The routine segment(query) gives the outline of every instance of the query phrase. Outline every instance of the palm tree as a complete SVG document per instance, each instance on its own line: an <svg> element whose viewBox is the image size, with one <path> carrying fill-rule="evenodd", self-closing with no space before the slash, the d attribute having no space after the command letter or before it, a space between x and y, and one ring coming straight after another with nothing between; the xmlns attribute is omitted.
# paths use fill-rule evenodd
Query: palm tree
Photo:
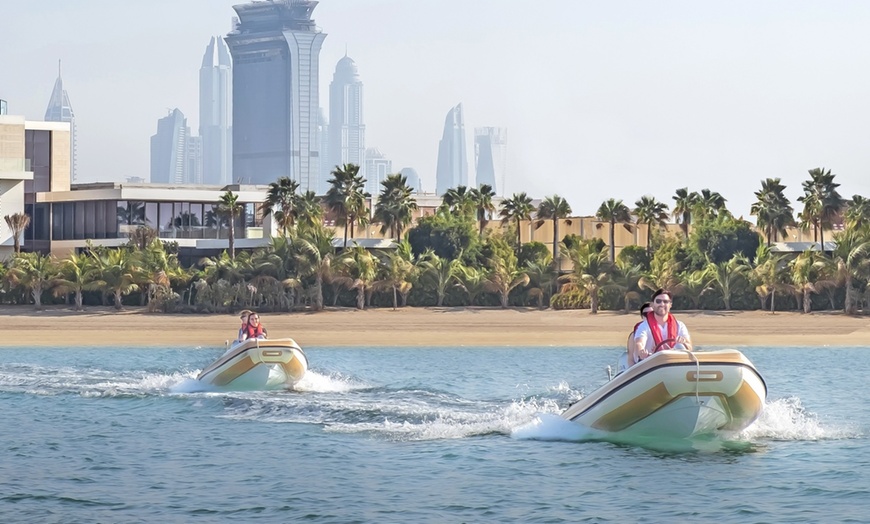
<svg viewBox="0 0 870 524"><path fill-rule="evenodd" d="M675 204L672 212L674 216L679 218L680 225L686 239L689 237L689 229L692 219L692 214L695 210L700 197L697 192L693 192L689 193L687 188L682 188L677 190L673 200L675 200Z"/></svg>
<svg viewBox="0 0 870 524"><path fill-rule="evenodd" d="M784 194L785 186L780 182L780 178L768 178L763 181L761 190L755 192L756 200L751 207L751 214L757 216L757 226L765 232L768 247L779 236L785 238L787 233L785 228L796 225L794 218L794 212L789 200Z"/></svg>
<svg viewBox="0 0 870 524"><path fill-rule="evenodd" d="M625 257L618 257L615 264L615 271L613 278L615 287L622 293L623 297L624 310L627 314L631 308L631 301L639 301L641 296L640 292L639 281L643 274L641 265L637 264L632 264Z"/></svg>
<svg viewBox="0 0 870 524"><path fill-rule="evenodd" d="M348 229L352 238L355 223L362 225L368 222L368 209L365 202L371 195L364 190L366 180L359 173L360 166L353 164L346 164L332 171L332 178L328 181L331 187L326 193L325 202L329 210L335 217L336 224L344 227L344 247L347 249Z"/></svg>
<svg viewBox="0 0 870 524"><path fill-rule="evenodd" d="M335 251L333 246L334 232L318 223L317 227L305 228L293 241L296 248L296 256L297 270L300 278L314 277L312 292L312 306L315 311L321 311L324 305L323 294L323 283L329 281L332 277L332 266Z"/></svg>
<svg viewBox="0 0 870 524"><path fill-rule="evenodd" d="M287 177L281 177L275 182L270 183L265 200L261 207L264 217L272 214L280 228L283 236L287 235L288 230L292 228L298 215L298 210L295 206L299 183Z"/></svg>
<svg viewBox="0 0 870 524"><path fill-rule="evenodd" d="M361 246L354 246L346 251L341 259L342 263L342 268L346 277L351 279L350 289L357 289L356 307L361 310L365 308L367 293L376 280L378 269L378 260L372 253Z"/></svg>
<svg viewBox="0 0 870 524"><path fill-rule="evenodd" d="M475 205L475 201L473 191L466 186L461 185L454 188L448 189L442 197L442 208L451 213L456 213L465 216L470 216L474 213Z"/></svg>
<svg viewBox="0 0 870 524"><path fill-rule="evenodd" d="M100 287L95 283L96 277L96 268L95 257L92 255L80 255L73 253L66 258L62 260L59 265L60 274L56 281L57 287L56 289L63 293L75 293L75 298L76 310L82 311L83 307L83 291L88 290L94 290Z"/></svg>
<svg viewBox="0 0 870 524"><path fill-rule="evenodd" d="M845 215L845 220L846 224L849 229L858 229L870 223L870 200L860 195L855 194L852 198L848 205Z"/></svg>
<svg viewBox="0 0 870 524"><path fill-rule="evenodd" d="M731 309L731 298L737 286L745 280L745 275L749 272L749 267L744 257L740 255L735 255L729 260L718 263L708 262L706 269L706 274L709 279L709 283L711 288L718 291L722 297L726 312Z"/></svg>
<svg viewBox="0 0 870 524"><path fill-rule="evenodd" d="M527 273L518 267L517 257L504 240L493 242L493 250L492 255L487 262L489 273L488 279L490 283L490 289L498 293L502 308L508 308L509 293L516 287L528 285L530 279Z"/></svg>
<svg viewBox="0 0 870 524"><path fill-rule="evenodd" d="M14 253L20 253L22 232L23 233L31 222L30 216L25 213L16 213L11 215L5 215L4 218L12 234L14 246Z"/></svg>
<svg viewBox="0 0 870 524"><path fill-rule="evenodd" d="M524 192L516 193L510 198L503 200L501 204L500 216L502 217L501 223L504 224L513 220L516 222L517 240L517 252L519 252L521 245L520 225L522 220L531 220L531 213L536 210L532 204L532 199Z"/></svg>
<svg viewBox="0 0 870 524"><path fill-rule="evenodd" d="M310 228L315 228L322 225L323 213L323 208L321 204L321 199L314 192L309 190L300 195L296 195L293 208L297 211L299 227Z"/></svg>
<svg viewBox="0 0 870 524"><path fill-rule="evenodd" d="M118 310L122 309L122 297L137 289L138 274L141 270L138 264L138 257L128 249L124 248L108 250L98 261L98 270L99 277L96 284L114 294L114 307Z"/></svg>
<svg viewBox="0 0 870 524"><path fill-rule="evenodd" d="M373 220L382 224L381 233L390 232L391 237L400 240L404 229L412 222L414 213L418 208L416 200L413 196L413 189L407 183L406 177L400 174L391 174L382 183L383 188L376 204Z"/></svg>
<svg viewBox="0 0 870 524"><path fill-rule="evenodd" d="M448 288L456 284L458 275L462 268L461 262L458 259L450 260L440 257L429 248L421 257L420 265L422 272L422 277L427 279L434 285L437 299L436 306L441 307Z"/></svg>
<svg viewBox="0 0 870 524"><path fill-rule="evenodd" d="M822 168L816 168L809 171L810 179L802 184L804 195L797 200L804 203L804 216L814 226L814 231L818 232L818 239L820 243L820 250L824 253L824 229L831 226L833 218L838 216L844 205L844 201L836 189L840 184L834 183L834 176L830 169L826 171Z"/></svg>
<svg viewBox="0 0 870 524"><path fill-rule="evenodd" d="M600 220L609 222L610 226L609 240L610 254L610 262L615 264L615 227L616 223L625 223L625 227L630 230L631 226L629 225L632 221L631 213L628 207L620 200L616 200L611 198L601 204L596 213L596 217Z"/></svg>
<svg viewBox="0 0 870 524"><path fill-rule="evenodd" d="M716 218L720 216L730 216L730 212L727 209L725 204L727 200L722 195L717 192L712 191L708 189L702 189L695 204L694 214L703 220L707 219Z"/></svg>
<svg viewBox="0 0 870 524"><path fill-rule="evenodd" d="M244 208L243 204L238 203L238 196L231 191L226 191L219 199L218 212L228 219L229 229L229 238L228 242L229 254L230 259L235 259L235 227L236 217L242 213Z"/></svg>
<svg viewBox="0 0 870 524"><path fill-rule="evenodd" d="M597 314L600 300L599 294L601 290L610 284L612 276L613 263L608 260L608 256L605 249L598 251L592 248L591 243L581 243L571 247L568 251L569 257L573 263L573 268L572 272L560 278L569 283L563 286L563 292L572 288L582 289L589 295L592 314Z"/></svg>
<svg viewBox="0 0 870 524"><path fill-rule="evenodd" d="M383 255L380 266L383 271L376 287L388 289L392 292L393 304L393 309L396 310L399 304L399 296L403 297L402 305L404 306L405 298L412 287L411 278L415 269L412 259L413 256L410 244L406 241L402 241L396 250L391 251Z"/></svg>
<svg viewBox="0 0 870 524"><path fill-rule="evenodd" d="M487 184L481 184L479 188L471 190L473 203L476 209L477 220L479 224L479 233L481 237L485 227L495 211L495 207L492 200L496 193L491 186Z"/></svg>
<svg viewBox="0 0 870 524"><path fill-rule="evenodd" d="M13 284L20 285L29 290L34 301L35 309L42 309L41 297L43 292L52 288L58 276L57 264L53 257L44 255L37 252L31 253L16 253L11 260L7 277Z"/></svg>
<svg viewBox="0 0 870 524"><path fill-rule="evenodd" d="M829 261L821 252L812 250L808 250L803 252L790 262L790 268L791 278L795 292L802 298L802 308L804 313L809 313L811 309L811 293L820 293L826 286L833 285L833 282L825 278Z"/></svg>
<svg viewBox="0 0 870 524"><path fill-rule="evenodd" d="M835 236L836 246L833 253L838 275L844 283L845 289L845 304L844 313L849 314L855 314L857 301L853 287L853 279L858 278L866 278L870 261L870 239L865 231L850 228Z"/></svg>
<svg viewBox="0 0 870 524"><path fill-rule="evenodd" d="M542 201L537 210L537 217L542 220L552 219L553 223L553 261L556 266L557 274L561 274L561 258L559 254L559 246L560 242L558 225L560 219L565 219L571 214L572 210L570 206L565 199L557 195L551 197L547 197Z"/></svg>
<svg viewBox="0 0 870 524"><path fill-rule="evenodd" d="M770 312L775 314L775 303L776 291L785 288L786 270L786 266L783 255L774 255L770 252L770 248L764 244L760 244L755 255L756 266L752 269L751 274L755 281L756 285L756 292L760 299L761 303L761 309L765 309L765 301L769 296L770 300Z"/></svg>
<svg viewBox="0 0 870 524"><path fill-rule="evenodd" d="M647 234L646 249L648 254L652 253L651 245L652 241L652 231L654 226L664 228L669 215L667 204L657 201L654 197L648 196L644 196L635 202L634 214L636 215L638 224L647 224Z"/></svg>

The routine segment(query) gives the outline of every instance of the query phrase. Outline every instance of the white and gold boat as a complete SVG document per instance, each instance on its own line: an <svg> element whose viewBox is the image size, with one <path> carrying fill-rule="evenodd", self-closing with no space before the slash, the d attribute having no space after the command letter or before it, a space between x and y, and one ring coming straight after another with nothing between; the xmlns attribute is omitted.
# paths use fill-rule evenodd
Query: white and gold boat
<svg viewBox="0 0 870 524"><path fill-rule="evenodd" d="M304 376L308 368L307 358L301 348L293 339L250 339L233 345L217 360L202 371L196 379L214 386L239 390L262 390L291 388Z"/></svg>
<svg viewBox="0 0 870 524"><path fill-rule="evenodd" d="M563 418L596 430L630 436L684 438L721 431L740 431L752 424L762 412L767 393L767 387L761 375L747 357L733 348L706 352L690 352L682 350L667 350L659 352L618 374L600 388L573 404L562 413Z"/></svg>

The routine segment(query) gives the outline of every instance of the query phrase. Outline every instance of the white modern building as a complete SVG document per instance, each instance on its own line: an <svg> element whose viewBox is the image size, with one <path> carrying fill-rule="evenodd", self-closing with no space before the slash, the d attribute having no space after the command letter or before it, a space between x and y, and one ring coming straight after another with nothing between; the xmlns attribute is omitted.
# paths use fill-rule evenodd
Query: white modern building
<svg viewBox="0 0 870 524"><path fill-rule="evenodd" d="M354 164L361 167L360 174L365 178L369 178L366 167L365 129L363 107L363 86L355 63L349 56L345 56L337 62L332 82L330 84L329 151L331 168L348 164Z"/></svg>
<svg viewBox="0 0 870 524"><path fill-rule="evenodd" d="M442 138L439 144L438 157L436 173L436 194L443 195L447 190L461 186L469 186L465 132L462 105L461 103L451 109L446 116Z"/></svg>
<svg viewBox="0 0 870 524"><path fill-rule="evenodd" d="M157 133L151 137L151 162L150 167L151 175L150 179L151 183L164 184L180 184L186 182L186 171L189 153L188 140L190 133L186 118L180 110L175 108L167 116L158 120Z"/></svg>
<svg viewBox="0 0 870 524"><path fill-rule="evenodd" d="M493 188L496 194L503 197L506 179L507 129L494 127L475 128L474 135L475 161L476 181L478 188L481 184L486 184Z"/></svg>
<svg viewBox="0 0 870 524"><path fill-rule="evenodd" d="M229 48L222 37L214 36L210 41L204 54L200 71L199 124L199 135L202 140L202 183L216 185L224 185L232 182L232 100L232 63Z"/></svg>
<svg viewBox="0 0 870 524"><path fill-rule="evenodd" d="M365 153L365 180L366 178L365 190L373 196L379 195L382 188L381 184L392 172L392 161L388 159L376 148L368 148Z"/></svg>

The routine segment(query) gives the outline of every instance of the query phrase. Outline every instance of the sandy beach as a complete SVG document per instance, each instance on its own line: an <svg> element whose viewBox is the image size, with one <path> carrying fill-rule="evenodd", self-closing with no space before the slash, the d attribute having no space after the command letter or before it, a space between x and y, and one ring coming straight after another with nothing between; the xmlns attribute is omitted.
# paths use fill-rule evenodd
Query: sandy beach
<svg viewBox="0 0 870 524"><path fill-rule="evenodd" d="M476 308L404 308L367 310L331 309L317 313L263 313L262 320L273 338L290 336L304 347L329 346L606 346L621 347L639 315L617 312L561 311L515 308L505 310ZM138 307L117 311L111 308L93 307L81 312L57 305L38 312L31 307L3 306L0 310L3 320L0 330L0 347L31 345L47 347L78 346L161 346L200 347L221 346L236 333L238 322L236 315L152 314ZM748 312L694 311L674 313L689 326L695 346L864 346L870 344L870 316L846 316L841 313Z"/></svg>

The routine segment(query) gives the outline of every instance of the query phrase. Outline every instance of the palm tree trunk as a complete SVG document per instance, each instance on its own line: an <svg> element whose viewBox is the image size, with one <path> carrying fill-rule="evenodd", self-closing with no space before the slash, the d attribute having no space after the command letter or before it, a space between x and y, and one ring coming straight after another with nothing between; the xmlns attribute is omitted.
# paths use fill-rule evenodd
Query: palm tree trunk
<svg viewBox="0 0 870 524"><path fill-rule="evenodd" d="M229 232L228 244L229 250L229 255L231 260L234 260L234 216L231 215L230 219Z"/></svg>
<svg viewBox="0 0 870 524"><path fill-rule="evenodd" d="M847 273L845 280L845 305L844 312L847 314L854 314L856 308L853 299L852 281L851 274Z"/></svg>
<svg viewBox="0 0 870 524"><path fill-rule="evenodd" d="M319 311L323 310L323 299L322 284L323 286L322 276L318 273L315 279L314 290L314 294L313 298L314 306L315 311Z"/></svg>
<svg viewBox="0 0 870 524"><path fill-rule="evenodd" d="M558 218L554 218L553 231L553 253L555 265L556 265L557 275L561 275L561 258L559 253L558 238Z"/></svg>
<svg viewBox="0 0 870 524"><path fill-rule="evenodd" d="M357 309L362 310L365 308L365 289L362 285L357 288Z"/></svg>
<svg viewBox="0 0 870 524"><path fill-rule="evenodd" d="M615 221L611 219L610 226L610 236L609 234L610 242L610 261L615 263Z"/></svg>
<svg viewBox="0 0 870 524"><path fill-rule="evenodd" d="M80 312L83 308L83 298L82 291L80 290L76 290L75 295L76 310Z"/></svg>
<svg viewBox="0 0 870 524"><path fill-rule="evenodd" d="M42 310L41 298L42 292L42 285L38 285L31 288L31 295L34 300L35 310Z"/></svg>
<svg viewBox="0 0 870 524"><path fill-rule="evenodd" d="M396 285L392 286L393 298L393 308L394 312L397 309L398 305L398 300L396 286L394 286Z"/></svg>
<svg viewBox="0 0 870 524"><path fill-rule="evenodd" d="M808 290L804 290L803 299L803 312L808 314L811 310L810 292Z"/></svg>
<svg viewBox="0 0 870 524"><path fill-rule="evenodd" d="M117 288L114 292L114 306L116 310L121 310L122 308L122 299L121 290Z"/></svg>
<svg viewBox="0 0 870 524"><path fill-rule="evenodd" d="M595 291L590 292L590 296L591 314L597 314L599 305L599 301L598 294L597 290L593 290Z"/></svg>
<svg viewBox="0 0 870 524"><path fill-rule="evenodd" d="M773 289L770 295L770 311L773 315L775 312L775 289Z"/></svg>

